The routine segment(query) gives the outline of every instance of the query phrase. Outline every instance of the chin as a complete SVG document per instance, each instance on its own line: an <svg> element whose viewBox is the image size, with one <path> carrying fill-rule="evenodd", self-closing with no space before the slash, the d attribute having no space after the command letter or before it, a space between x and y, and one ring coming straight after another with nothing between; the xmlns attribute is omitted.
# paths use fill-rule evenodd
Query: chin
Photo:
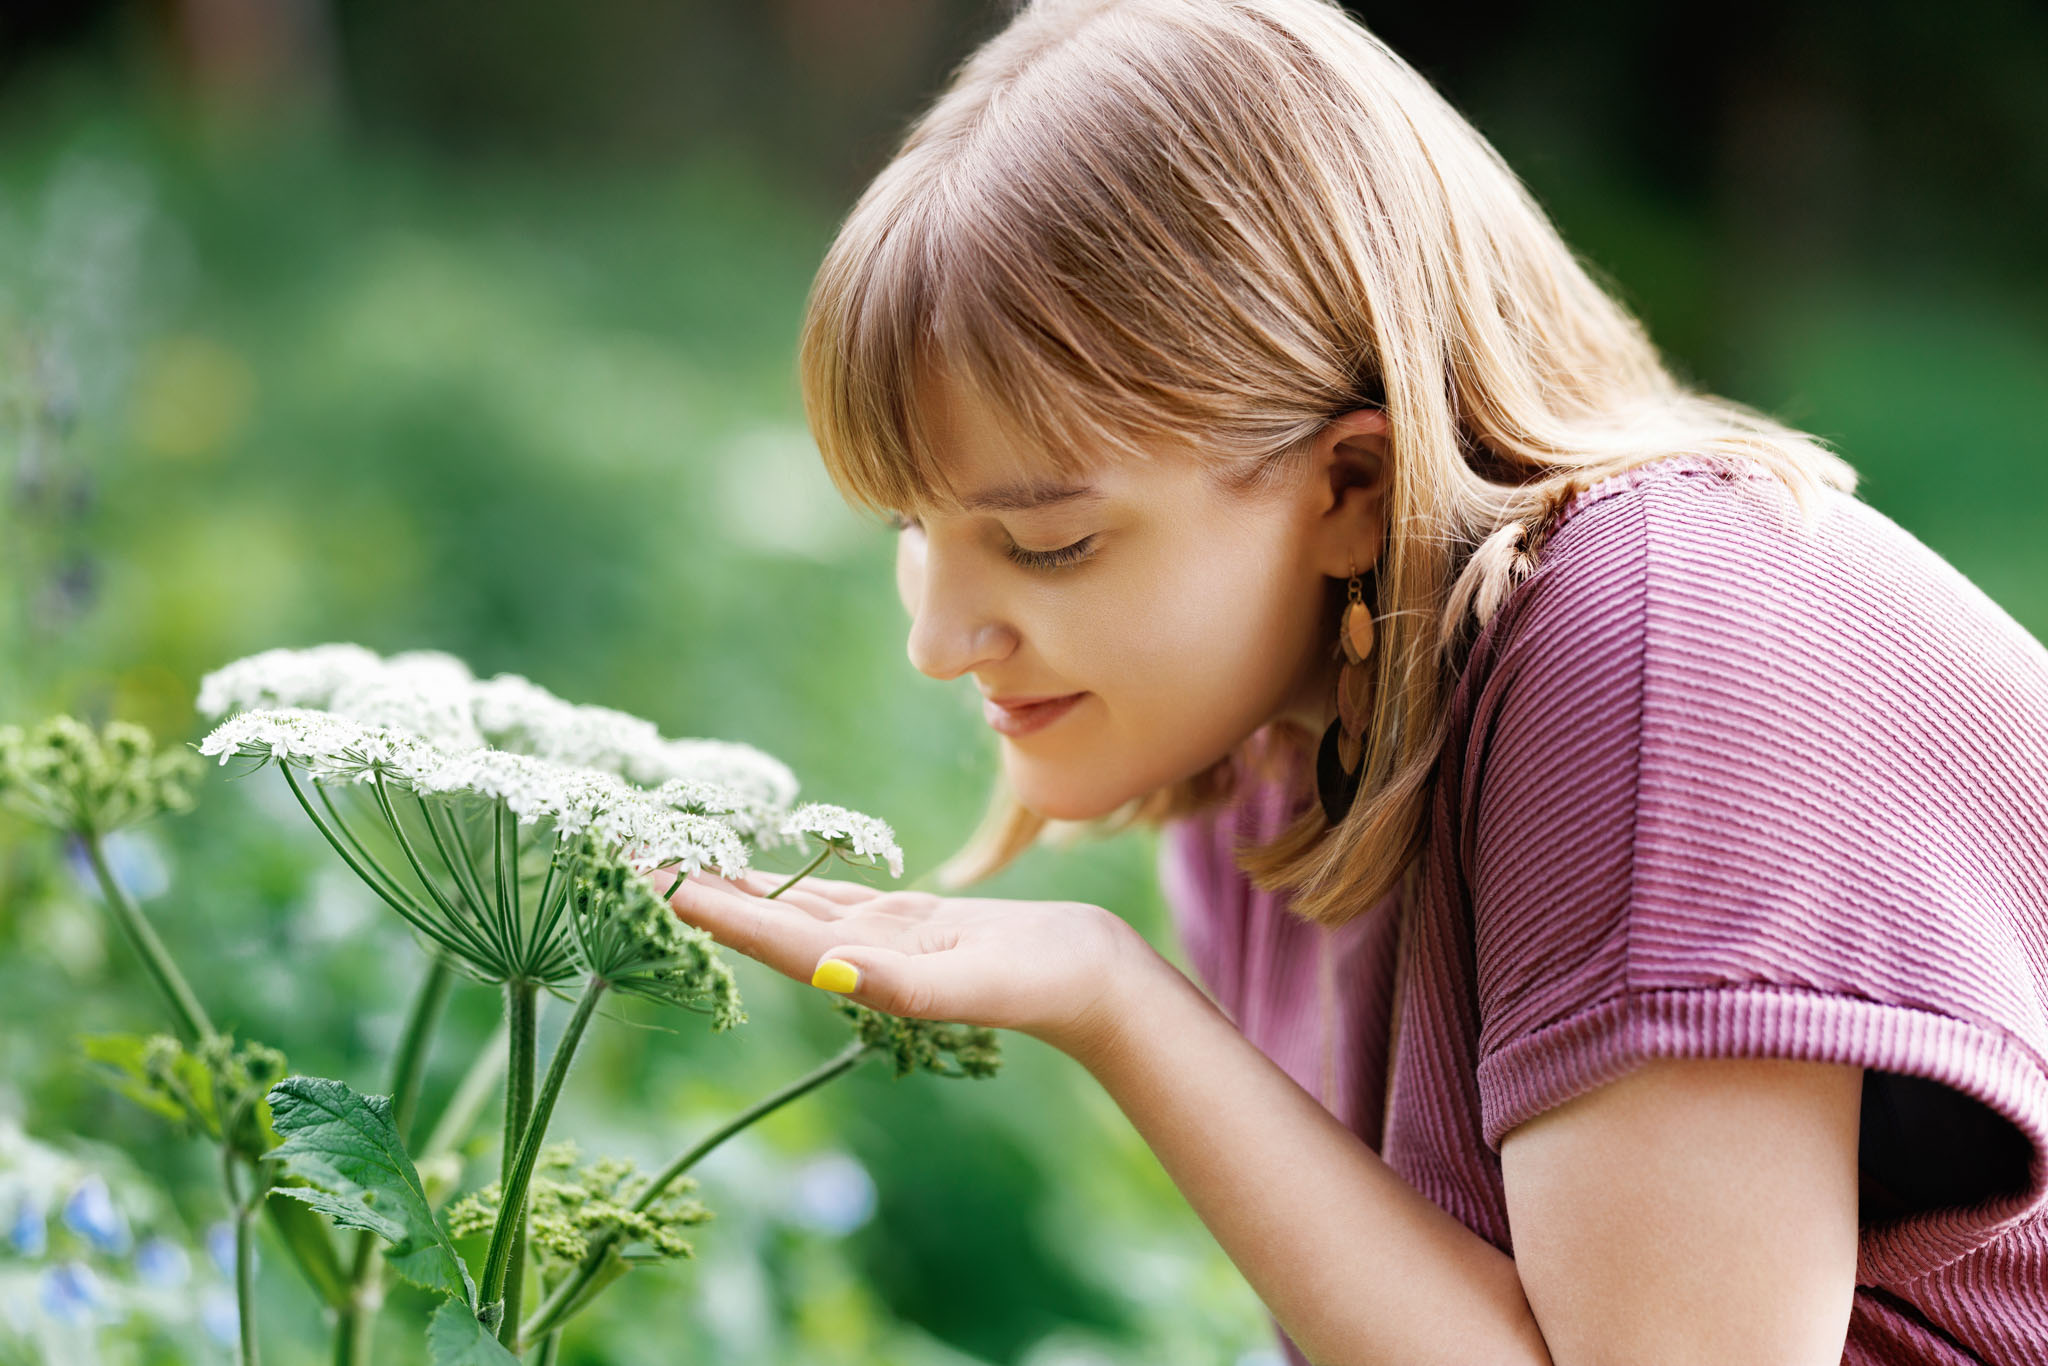
<svg viewBox="0 0 2048 1366"><path fill-rule="evenodd" d="M1117 788L1091 789L1053 780L1044 780L1047 776L1013 770L1009 779L1011 788L1018 801L1027 809L1049 820L1077 822L1097 819L1112 814L1137 794Z"/></svg>

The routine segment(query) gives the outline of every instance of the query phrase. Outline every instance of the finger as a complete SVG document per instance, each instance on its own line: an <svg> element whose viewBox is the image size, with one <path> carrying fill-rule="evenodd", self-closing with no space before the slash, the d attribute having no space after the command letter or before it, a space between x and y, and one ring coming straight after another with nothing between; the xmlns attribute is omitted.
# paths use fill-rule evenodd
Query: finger
<svg viewBox="0 0 2048 1366"><path fill-rule="evenodd" d="M838 944L820 957L810 977L811 984L872 1008L907 1018L930 1019L972 1024L997 1022L991 1015L1001 1013L1001 1003L989 998L989 984L975 980L981 974L954 951L905 952L889 946L869 944Z"/></svg>
<svg viewBox="0 0 2048 1366"><path fill-rule="evenodd" d="M775 875L748 869L735 879L724 879L714 872L699 872L695 875L717 887L784 905L793 905L817 920L838 920L858 908L839 901L830 901L802 887L792 887L777 897L769 897L759 890L767 884L772 892Z"/></svg>
<svg viewBox="0 0 2048 1366"><path fill-rule="evenodd" d="M711 934L718 942L797 979L806 981L819 953L839 931L797 907L714 886L700 875L692 875L669 888L668 902L679 919Z"/></svg>
<svg viewBox="0 0 2048 1366"><path fill-rule="evenodd" d="M856 905L883 894L886 890L855 882L822 878L812 875L803 879L777 899L785 899L802 891L842 905ZM787 881L787 877L751 869L744 877L749 890L757 890L764 895Z"/></svg>

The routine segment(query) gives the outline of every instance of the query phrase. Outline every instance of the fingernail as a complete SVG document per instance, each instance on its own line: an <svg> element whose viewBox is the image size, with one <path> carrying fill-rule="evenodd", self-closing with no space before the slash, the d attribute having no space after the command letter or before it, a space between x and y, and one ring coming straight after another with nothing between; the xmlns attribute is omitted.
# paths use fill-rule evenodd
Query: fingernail
<svg viewBox="0 0 2048 1366"><path fill-rule="evenodd" d="M844 994L854 991L859 986L860 974L856 965L835 958L828 958L819 964L811 980L813 985L832 992Z"/></svg>

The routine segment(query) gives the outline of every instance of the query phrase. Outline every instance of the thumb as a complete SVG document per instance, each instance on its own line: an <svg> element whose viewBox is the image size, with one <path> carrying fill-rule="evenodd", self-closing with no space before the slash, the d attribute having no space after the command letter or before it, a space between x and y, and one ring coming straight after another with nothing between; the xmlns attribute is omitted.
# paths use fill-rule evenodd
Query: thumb
<svg viewBox="0 0 2048 1366"><path fill-rule="evenodd" d="M909 1018L932 1018L936 1013L938 994L929 955L909 955L893 949L869 945L850 945L830 950L818 962L811 979L813 985L844 996L870 1008Z"/></svg>

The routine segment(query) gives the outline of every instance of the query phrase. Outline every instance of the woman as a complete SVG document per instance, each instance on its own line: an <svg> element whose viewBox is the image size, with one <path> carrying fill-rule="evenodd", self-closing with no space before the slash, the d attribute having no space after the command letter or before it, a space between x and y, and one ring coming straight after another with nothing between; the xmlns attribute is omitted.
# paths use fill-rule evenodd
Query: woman
<svg viewBox="0 0 2048 1366"><path fill-rule="evenodd" d="M814 879L770 900L771 880L696 877L671 891L678 915L783 972L896 1014L1022 1029L1071 1053L1110 1091L1272 1313L1295 1362L2048 1362L2048 651L1937 556L1854 496L1855 471L1811 436L1675 381L1636 322L1593 282L1488 144L1381 42L1321 0L1073 0L1032 5L971 57L853 209L818 274L802 340L805 400L824 459L848 499L895 517L912 663L938 679L973 675L1001 744L1004 775L987 823L940 879L963 887L1061 825L1163 823L1162 871L1200 988L1106 908L891 892Z"/></svg>

